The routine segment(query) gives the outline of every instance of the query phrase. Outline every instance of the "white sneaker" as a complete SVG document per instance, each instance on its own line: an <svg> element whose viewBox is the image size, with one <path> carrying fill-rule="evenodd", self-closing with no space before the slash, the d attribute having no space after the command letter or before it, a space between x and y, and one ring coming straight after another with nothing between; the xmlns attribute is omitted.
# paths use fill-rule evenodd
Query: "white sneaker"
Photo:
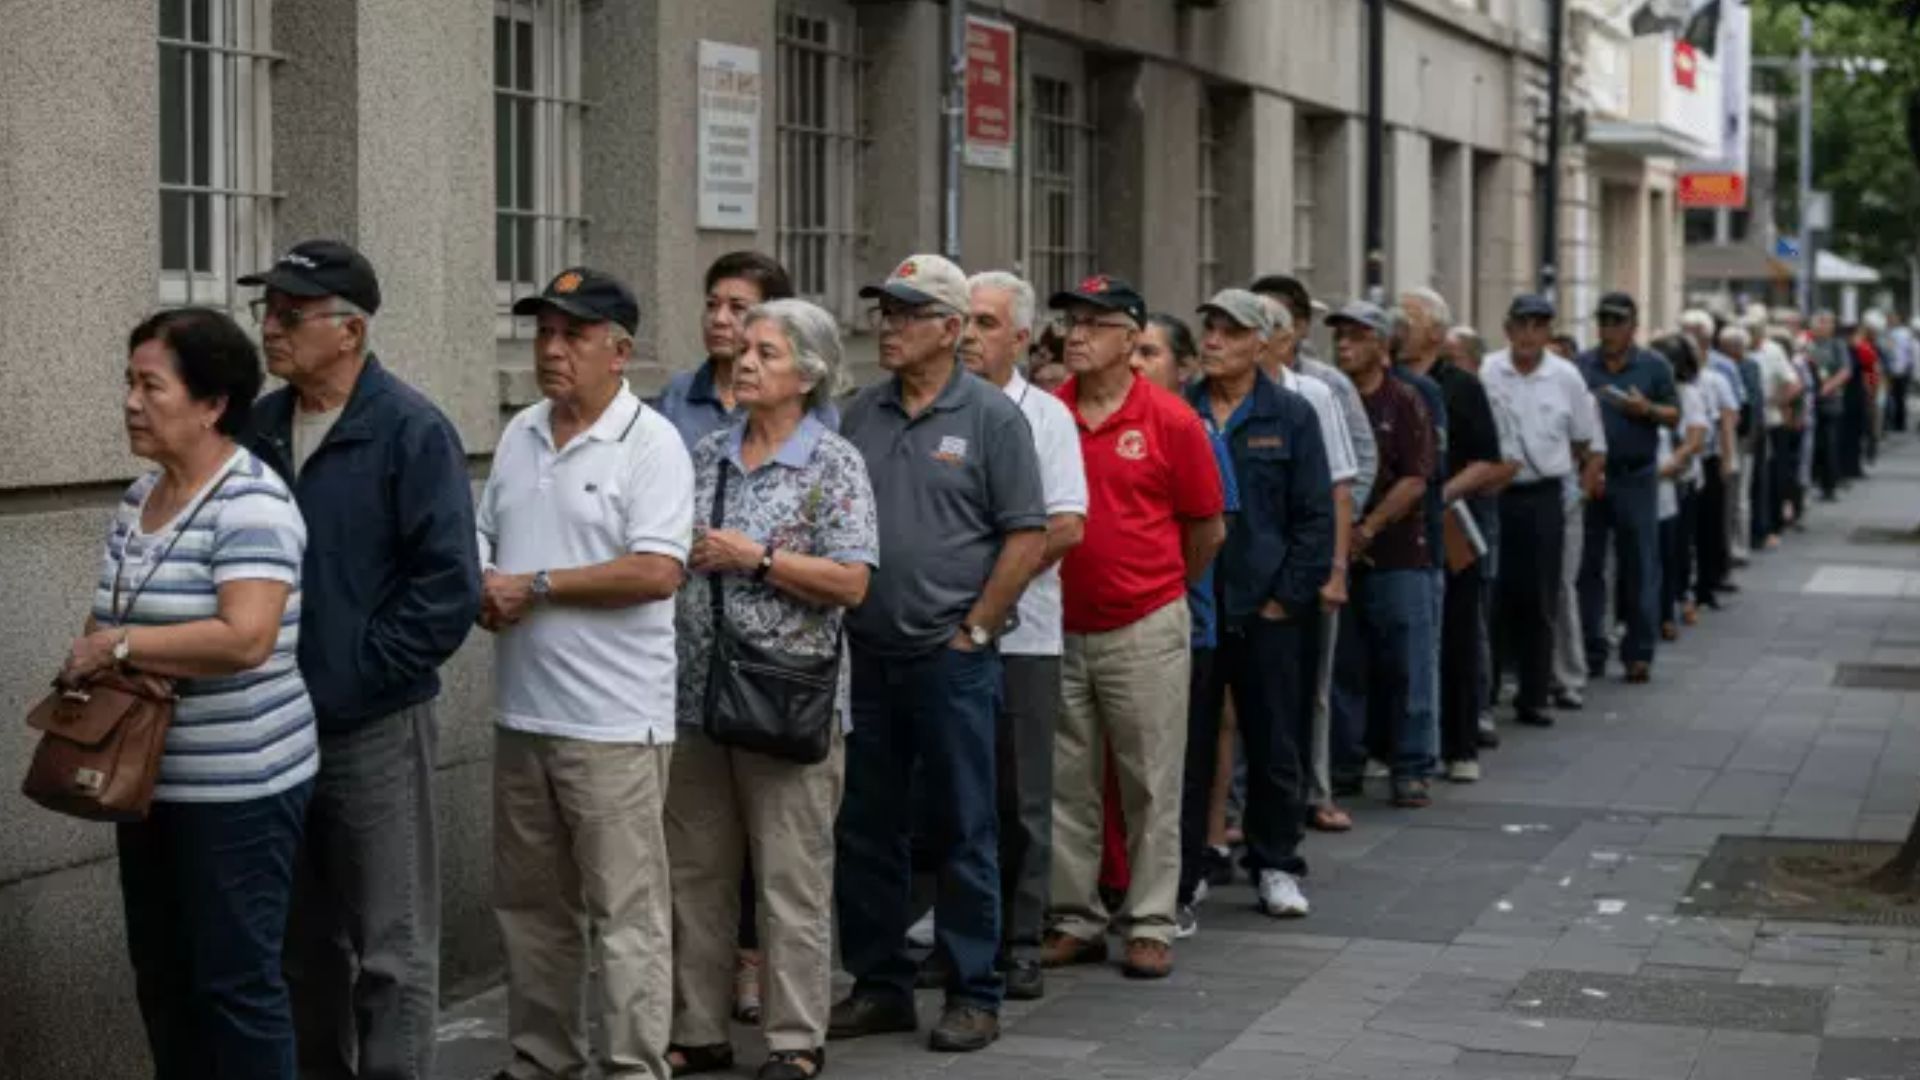
<svg viewBox="0 0 1920 1080"><path fill-rule="evenodd" d="M1198 920L1194 905L1190 903L1179 905L1176 912L1176 927L1175 938L1181 940L1186 940L1196 935L1198 931Z"/></svg>
<svg viewBox="0 0 1920 1080"><path fill-rule="evenodd" d="M1202 877L1196 884L1190 906L1197 908L1206 900L1210 892L1210 887L1208 881Z"/></svg>
<svg viewBox="0 0 1920 1080"><path fill-rule="evenodd" d="M906 936L908 944L917 948L932 948L935 943L936 932L934 912L931 908L908 929Z"/></svg>
<svg viewBox="0 0 1920 1080"><path fill-rule="evenodd" d="M1258 890L1258 905L1265 914L1279 918L1294 918L1306 916L1309 912L1309 903L1299 887L1297 880L1290 874L1277 870L1262 870L1259 875Z"/></svg>
<svg viewBox="0 0 1920 1080"><path fill-rule="evenodd" d="M1459 783L1473 783L1481 780L1481 769L1477 760L1461 760L1448 763L1447 770L1447 778L1450 782Z"/></svg>
<svg viewBox="0 0 1920 1080"><path fill-rule="evenodd" d="M1391 777L1391 770L1387 764L1378 760L1370 758L1366 761L1363 771L1363 778L1372 780L1385 779Z"/></svg>

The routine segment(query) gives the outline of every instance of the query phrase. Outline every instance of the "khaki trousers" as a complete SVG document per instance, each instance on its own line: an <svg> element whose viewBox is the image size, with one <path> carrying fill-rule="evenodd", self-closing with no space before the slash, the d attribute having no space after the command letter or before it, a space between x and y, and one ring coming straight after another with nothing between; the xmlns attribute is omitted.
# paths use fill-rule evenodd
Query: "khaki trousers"
<svg viewBox="0 0 1920 1080"><path fill-rule="evenodd" d="M758 896L757 913L766 984L762 1021L770 1051L811 1050L824 1046L830 1006L835 824L844 782L845 742L837 736L828 760L809 767L722 746L683 726L675 743L664 825L671 868L674 945L672 1042L686 1047L728 1042L739 919L741 873L750 854Z"/></svg>
<svg viewBox="0 0 1920 1080"><path fill-rule="evenodd" d="M587 972L586 943L593 942L600 992L595 1008L606 1051L602 1077L666 1080L670 1071L665 1059L671 1015L670 984L671 910L662 815L672 751L670 744L598 743L496 729L494 765L494 903L507 961L509 1041L514 1055L507 1073L516 1080L585 1077L587 1069L587 1026L581 1013Z"/></svg>
<svg viewBox="0 0 1920 1080"><path fill-rule="evenodd" d="M1126 937L1173 942L1180 870L1180 815L1189 694L1190 616L1184 596L1132 624L1110 632L1066 635L1062 665L1063 707L1055 740L1054 851L1051 879L1051 928L1085 940L1097 939L1116 915ZM1112 747L1126 825L1132 884L1121 911L1110 916L1098 894L1102 838L1103 745Z"/></svg>

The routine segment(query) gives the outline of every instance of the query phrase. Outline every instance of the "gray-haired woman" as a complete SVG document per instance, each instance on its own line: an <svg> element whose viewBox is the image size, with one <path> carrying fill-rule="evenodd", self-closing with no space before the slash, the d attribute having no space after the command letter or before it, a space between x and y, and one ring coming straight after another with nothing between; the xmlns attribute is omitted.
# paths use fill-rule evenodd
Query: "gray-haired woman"
<svg viewBox="0 0 1920 1080"><path fill-rule="evenodd" d="M814 415L831 396L843 358L834 317L810 303L788 299L758 305L746 317L746 347L733 364L733 394L746 419L705 437L693 449L696 519L710 523L722 474L726 476L721 528L698 529L690 561L695 574L679 594L677 612L679 725L665 812L674 913L674 1021L669 1059L677 1076L728 1068L734 1059L728 1033L742 866L751 852L767 989L762 1021L771 1056L758 1073L761 1080L804 1080L821 1072L829 1006L834 828L843 784L843 748L837 736L827 760L811 766L717 744L700 727L715 636L710 591L719 581L728 627L747 642L794 656L830 657L840 652L843 611L862 602L879 545L870 483L860 453ZM844 663L835 714L847 716Z"/></svg>

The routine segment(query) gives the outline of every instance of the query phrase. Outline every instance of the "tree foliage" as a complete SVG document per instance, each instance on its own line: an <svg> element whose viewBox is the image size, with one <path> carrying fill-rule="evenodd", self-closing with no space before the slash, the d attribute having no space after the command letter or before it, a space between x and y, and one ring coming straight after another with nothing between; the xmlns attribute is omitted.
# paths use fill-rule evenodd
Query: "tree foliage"
<svg viewBox="0 0 1920 1080"><path fill-rule="evenodd" d="M1799 50L1799 23L1803 13L1813 16L1815 55L1823 60L1861 60L1840 69L1826 67L1816 71L1814 93L1813 186L1833 193L1834 224L1827 246L1874 267L1888 277L1905 280L1913 273L1907 258L1920 253L1920 168L1908 139L1908 114L1914 94L1920 90L1920 0L1753 0L1755 57L1794 57ZM1784 227L1797 223L1798 116L1795 75L1790 71L1757 73L1757 85L1769 85L1779 96L1779 218Z"/></svg>

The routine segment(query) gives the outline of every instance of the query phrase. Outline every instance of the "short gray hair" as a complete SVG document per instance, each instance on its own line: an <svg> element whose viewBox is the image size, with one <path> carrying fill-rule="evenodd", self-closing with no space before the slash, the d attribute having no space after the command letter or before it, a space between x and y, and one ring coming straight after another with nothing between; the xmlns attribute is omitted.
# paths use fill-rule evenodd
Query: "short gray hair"
<svg viewBox="0 0 1920 1080"><path fill-rule="evenodd" d="M778 325L786 338L796 366L802 377L813 384L806 394L805 405L810 410L816 410L829 403L839 393L844 376L844 351L838 322L830 313L810 302L793 297L764 302L748 311L743 326L748 327L761 320L771 321Z"/></svg>
<svg viewBox="0 0 1920 1080"><path fill-rule="evenodd" d="M1032 333L1036 307L1036 295L1032 285L1022 278L1010 272L995 270L978 273L968 279L969 291L984 287L997 289L1010 294L1014 328Z"/></svg>
<svg viewBox="0 0 1920 1080"><path fill-rule="evenodd" d="M1420 303L1437 324L1449 325L1453 322L1451 309L1447 302L1436 290L1423 286L1414 286L1402 290L1400 296L1403 302L1410 298Z"/></svg>
<svg viewBox="0 0 1920 1080"><path fill-rule="evenodd" d="M1712 335L1715 321L1710 313L1698 308L1691 308L1682 312L1679 318L1679 324L1682 329Z"/></svg>
<svg viewBox="0 0 1920 1080"><path fill-rule="evenodd" d="M1743 352L1752 346L1753 341L1747 330L1737 325L1729 324L1718 333L1716 340L1720 348L1725 349L1737 348Z"/></svg>
<svg viewBox="0 0 1920 1080"><path fill-rule="evenodd" d="M1474 327L1467 325L1456 325L1449 330L1447 336L1449 341L1457 341L1470 352L1477 361L1485 358L1485 342Z"/></svg>
<svg viewBox="0 0 1920 1080"><path fill-rule="evenodd" d="M1274 331L1292 331L1295 323L1288 305L1275 296L1267 294L1255 294L1269 312Z"/></svg>

